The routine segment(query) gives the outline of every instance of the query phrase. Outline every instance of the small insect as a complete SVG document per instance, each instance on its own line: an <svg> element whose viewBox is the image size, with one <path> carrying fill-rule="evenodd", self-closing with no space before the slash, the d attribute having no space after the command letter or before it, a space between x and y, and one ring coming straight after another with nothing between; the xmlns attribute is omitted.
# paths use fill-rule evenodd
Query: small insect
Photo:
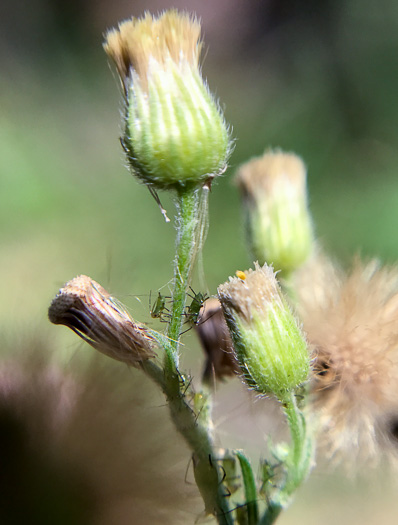
<svg viewBox="0 0 398 525"><path fill-rule="evenodd" d="M223 477L222 481L224 484L229 496L235 493L241 486L241 481L240 476L238 473L238 464L236 460L236 456L230 451L226 449L220 449L219 454L220 467L223 471Z"/></svg>
<svg viewBox="0 0 398 525"><path fill-rule="evenodd" d="M170 316L169 310L166 306L166 301L168 297L163 295L158 291L158 296L153 306L150 305L150 313L152 318L158 319L162 322L166 322ZM151 293L150 295L150 301L151 299Z"/></svg>
<svg viewBox="0 0 398 525"><path fill-rule="evenodd" d="M239 270L238 270L235 272L237 277L242 280L242 281L246 279L246 275L243 271Z"/></svg>
<svg viewBox="0 0 398 525"><path fill-rule="evenodd" d="M188 322L192 325L197 325L200 320L200 311L205 302L208 298L207 294L201 292L195 293L193 289L190 287L193 295L189 294L188 295L192 300L190 304L186 306L185 316L186 318L186 322Z"/></svg>

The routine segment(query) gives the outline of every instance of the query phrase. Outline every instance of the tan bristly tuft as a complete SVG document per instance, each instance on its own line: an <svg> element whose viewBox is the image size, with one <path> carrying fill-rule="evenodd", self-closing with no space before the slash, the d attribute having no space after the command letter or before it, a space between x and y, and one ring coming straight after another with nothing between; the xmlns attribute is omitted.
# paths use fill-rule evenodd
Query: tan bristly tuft
<svg viewBox="0 0 398 525"><path fill-rule="evenodd" d="M119 28L107 32L104 47L107 54L115 63L125 88L132 70L136 72L141 82L143 89L147 89L147 81L148 69L152 59L165 66L170 60L179 65L185 62L197 68L202 45L200 38L201 27L196 19L185 13L180 13L175 10L171 10L154 19L148 12L142 19L133 18L119 24Z"/></svg>
<svg viewBox="0 0 398 525"><path fill-rule="evenodd" d="M245 195L255 199L260 190L271 194L274 184L280 184L281 178L284 178L289 185L294 185L304 192L306 177L306 171L305 166L301 158L294 154L290 153L285 153L277 150L273 151L271 150L262 156L254 159L242 165L238 171L236 181L238 185Z"/></svg>
<svg viewBox="0 0 398 525"><path fill-rule="evenodd" d="M261 266L255 262L255 269L245 270L245 281L238 277L230 277L229 281L219 286L218 291L219 296L223 304L229 305L249 324L252 320L253 311L266 317L269 303L276 303L282 307L282 301L280 292L273 268L269 266Z"/></svg>
<svg viewBox="0 0 398 525"><path fill-rule="evenodd" d="M298 324L281 292L272 267L255 263L255 270L244 270L245 281L238 277L230 277L229 281L218 287L218 295L233 342L236 355L247 384L261 395L273 395L283 402L302 384L307 380L309 371L309 357L306 343Z"/></svg>
<svg viewBox="0 0 398 525"><path fill-rule="evenodd" d="M398 389L398 267L382 267L375 261L366 264L356 261L350 273L346 274L325 258L320 257L305 268L298 276L298 307L308 339L313 348L315 376L312 385L314 404L319 414L323 440L328 456L339 456L339 452L350 452L343 459L355 461L358 456L377 459L387 443L390 450L397 451Z"/></svg>
<svg viewBox="0 0 398 525"><path fill-rule="evenodd" d="M153 352L155 341L145 326L136 323L129 314L103 287L87 276L81 275L68 282L60 291L51 303L48 314L51 322L55 324L62 324L70 328L93 347L108 356L134 366L157 355Z"/></svg>

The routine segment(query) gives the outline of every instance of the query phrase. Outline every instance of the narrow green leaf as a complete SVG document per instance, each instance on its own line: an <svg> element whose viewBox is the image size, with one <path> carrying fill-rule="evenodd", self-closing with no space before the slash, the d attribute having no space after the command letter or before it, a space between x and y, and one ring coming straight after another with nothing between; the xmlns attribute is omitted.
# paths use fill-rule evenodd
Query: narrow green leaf
<svg viewBox="0 0 398 525"><path fill-rule="evenodd" d="M252 468L249 461L246 457L242 451L236 451L236 455L239 461L244 485L245 499L245 503L247 510L248 525L256 525L258 521L257 493L255 479L253 473Z"/></svg>

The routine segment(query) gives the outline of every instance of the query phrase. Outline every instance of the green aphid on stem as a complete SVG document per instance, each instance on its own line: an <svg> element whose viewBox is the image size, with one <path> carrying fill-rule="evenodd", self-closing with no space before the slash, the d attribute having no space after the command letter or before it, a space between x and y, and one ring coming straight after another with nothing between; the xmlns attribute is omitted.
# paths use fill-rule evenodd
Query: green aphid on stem
<svg viewBox="0 0 398 525"><path fill-rule="evenodd" d="M192 295L188 293L188 295L192 300L190 304L186 306L186 310L184 314L186 318L186 322L191 324L192 326L198 324L200 320L200 311L208 297L207 293L203 293L201 292L195 293L191 286Z"/></svg>
<svg viewBox="0 0 398 525"><path fill-rule="evenodd" d="M272 491L275 487L275 482L277 475L277 470L282 464L273 464L266 460L263 460L260 465L260 471L261 485L259 490L259 494L263 496L268 497L271 489Z"/></svg>
<svg viewBox="0 0 398 525"><path fill-rule="evenodd" d="M168 322L170 315L169 310L166 306L166 301L170 297L165 296L158 292L158 295L152 307L151 305L151 293L150 296L150 314L153 319L158 319L162 322Z"/></svg>
<svg viewBox="0 0 398 525"><path fill-rule="evenodd" d="M228 492L228 496L232 495L238 491L241 487L241 478L238 472L237 458L234 452L230 450L226 449L220 449L219 454L219 458L220 466L224 472L223 481L224 485Z"/></svg>

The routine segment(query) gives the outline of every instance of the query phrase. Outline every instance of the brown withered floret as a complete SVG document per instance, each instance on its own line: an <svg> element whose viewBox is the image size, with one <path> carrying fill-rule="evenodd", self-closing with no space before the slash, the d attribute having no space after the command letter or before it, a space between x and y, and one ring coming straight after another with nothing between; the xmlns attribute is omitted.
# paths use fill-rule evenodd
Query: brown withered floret
<svg viewBox="0 0 398 525"><path fill-rule="evenodd" d="M145 90L147 86L147 76L150 60L155 60L160 64L165 63L169 58L178 63L183 59L196 66L198 65L202 44L200 38L201 28L199 22L188 14L180 13L174 10L169 10L155 19L148 13L142 18L132 18L119 24L119 28L108 31L104 44L105 51L115 64L126 94L131 80L131 71L135 70Z"/></svg>
<svg viewBox="0 0 398 525"><path fill-rule="evenodd" d="M153 350L156 342L145 326L134 321L126 310L100 285L90 278L84 275L80 275L65 284L51 303L48 313L50 321L55 324L61 324L70 328L85 341L98 350L108 356L131 365L136 366L141 362L156 356Z"/></svg>
<svg viewBox="0 0 398 525"><path fill-rule="evenodd" d="M207 357L203 377L206 382L211 382L213 378L219 379L236 374L240 369L233 350L233 345L226 322L225 321L220 302L215 298L209 298L200 310L199 322L195 324L195 328Z"/></svg>

